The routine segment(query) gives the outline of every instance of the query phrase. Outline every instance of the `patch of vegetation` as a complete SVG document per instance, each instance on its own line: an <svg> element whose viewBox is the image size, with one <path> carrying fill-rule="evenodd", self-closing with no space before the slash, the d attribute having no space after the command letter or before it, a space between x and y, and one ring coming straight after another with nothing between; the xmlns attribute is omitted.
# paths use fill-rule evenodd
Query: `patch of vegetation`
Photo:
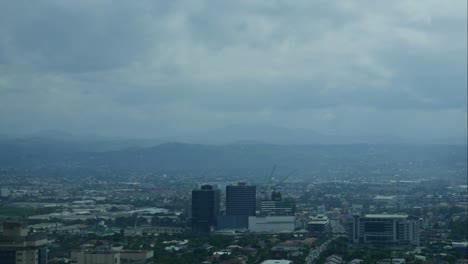
<svg viewBox="0 0 468 264"><path fill-rule="evenodd" d="M36 213L36 209L30 208L26 208L6 207L0 207L0 215L4 217L25 217L33 215Z"/></svg>

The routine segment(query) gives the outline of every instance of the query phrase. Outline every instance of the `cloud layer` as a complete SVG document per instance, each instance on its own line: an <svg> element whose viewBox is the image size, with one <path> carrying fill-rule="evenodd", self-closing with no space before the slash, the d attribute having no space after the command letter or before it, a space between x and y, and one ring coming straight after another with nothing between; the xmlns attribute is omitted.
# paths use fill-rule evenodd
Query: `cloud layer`
<svg viewBox="0 0 468 264"><path fill-rule="evenodd" d="M276 1L254 0L230 1L100 1L88 0L76 1L48 0L34 2L20 0L0 1L0 133L26 133L43 129L60 129L80 133L92 133L130 137L155 137L245 123L312 129L324 133L344 135L383 134L413 138L424 137L428 139L464 137L467 131L467 4L466 0L442 1L325 1Z"/></svg>

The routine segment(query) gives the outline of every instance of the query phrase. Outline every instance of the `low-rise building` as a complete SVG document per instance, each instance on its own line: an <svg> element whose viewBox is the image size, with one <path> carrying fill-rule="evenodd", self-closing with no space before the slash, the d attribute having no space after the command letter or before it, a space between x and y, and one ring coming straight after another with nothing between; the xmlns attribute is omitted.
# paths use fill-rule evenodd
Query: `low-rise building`
<svg viewBox="0 0 468 264"><path fill-rule="evenodd" d="M120 253L115 251L105 251L97 250L99 251L79 252L78 252L76 256L77 260L77 264L121 264Z"/></svg>
<svg viewBox="0 0 468 264"><path fill-rule="evenodd" d="M420 223L419 219L409 218L408 215L402 214L367 214L363 216L354 215L351 221L350 227L352 236L351 237L353 243L360 244L381 244L390 245L388 244L399 245L408 244L415 245L419 245L420 239Z"/></svg>
<svg viewBox="0 0 468 264"><path fill-rule="evenodd" d="M327 216L320 214L314 217L310 217L310 220L308 224L308 231L314 234L322 234L326 232L328 230L330 222Z"/></svg>
<svg viewBox="0 0 468 264"><path fill-rule="evenodd" d="M342 258L340 256L333 254L335 255L332 255L326 258L326 259L324 263L327 264L342 264L343 262Z"/></svg>
<svg viewBox="0 0 468 264"><path fill-rule="evenodd" d="M289 260L266 260L262 262L260 263L262 264L293 264L293 262Z"/></svg>
<svg viewBox="0 0 468 264"><path fill-rule="evenodd" d="M377 261L377 264L405 264L406 262L406 260L402 258L394 258L390 259L384 259Z"/></svg>
<svg viewBox="0 0 468 264"><path fill-rule="evenodd" d="M90 250L81 250L72 252L72 261L78 264L148 264L152 263L153 254L154 254L152 250L119 250L113 249L109 247L104 246L99 248Z"/></svg>
<svg viewBox="0 0 468 264"><path fill-rule="evenodd" d="M294 216L249 216L249 231L252 232L278 233L285 232L293 232L295 227L295 220Z"/></svg>

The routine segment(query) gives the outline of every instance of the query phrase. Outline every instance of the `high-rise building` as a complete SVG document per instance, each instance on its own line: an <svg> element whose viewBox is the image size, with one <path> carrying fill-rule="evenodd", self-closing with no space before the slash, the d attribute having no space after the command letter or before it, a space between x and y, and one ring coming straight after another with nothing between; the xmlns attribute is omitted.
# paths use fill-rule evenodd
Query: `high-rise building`
<svg viewBox="0 0 468 264"><path fill-rule="evenodd" d="M257 216L250 216L248 219L248 229L252 232L266 232L270 233L289 232L293 232L295 227L295 201L291 198L283 198L279 191L273 191L270 197L265 197L260 200L260 214Z"/></svg>
<svg viewBox="0 0 468 264"><path fill-rule="evenodd" d="M283 198L280 192L274 190L271 195L271 199L262 199L260 202L260 216L295 216L295 201L291 198Z"/></svg>
<svg viewBox="0 0 468 264"><path fill-rule="evenodd" d="M30 233L25 223L15 222L3 222L3 233L0 237L0 263L5 264L47 264L47 238L45 233Z"/></svg>
<svg viewBox="0 0 468 264"><path fill-rule="evenodd" d="M212 186L210 185L204 185L199 189L192 191L192 231L196 232L207 233L211 232L217 225L217 219L220 213L220 191Z"/></svg>
<svg viewBox="0 0 468 264"><path fill-rule="evenodd" d="M232 185L226 186L226 216L254 216L256 208L256 186L250 186L243 182L240 182L236 185Z"/></svg>
<svg viewBox="0 0 468 264"><path fill-rule="evenodd" d="M250 186L243 182L240 182L236 185L232 185L226 186L226 215L220 216L218 219L218 227L221 229L244 229L248 228L248 216L255 216L256 208L256 186Z"/></svg>
<svg viewBox="0 0 468 264"><path fill-rule="evenodd" d="M355 215L350 220L350 225L352 237L351 238L352 242L358 244L406 244L419 245L420 239L420 221L416 218L411 218L403 214L367 214L363 216Z"/></svg>

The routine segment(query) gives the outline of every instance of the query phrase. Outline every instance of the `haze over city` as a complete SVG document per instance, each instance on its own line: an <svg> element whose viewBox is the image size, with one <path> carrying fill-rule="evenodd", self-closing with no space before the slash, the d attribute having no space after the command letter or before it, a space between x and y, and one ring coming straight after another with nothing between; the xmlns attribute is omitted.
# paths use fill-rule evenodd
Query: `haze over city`
<svg viewBox="0 0 468 264"><path fill-rule="evenodd" d="M467 0L123 0L0 0L0 264L468 264L467 25Z"/></svg>

